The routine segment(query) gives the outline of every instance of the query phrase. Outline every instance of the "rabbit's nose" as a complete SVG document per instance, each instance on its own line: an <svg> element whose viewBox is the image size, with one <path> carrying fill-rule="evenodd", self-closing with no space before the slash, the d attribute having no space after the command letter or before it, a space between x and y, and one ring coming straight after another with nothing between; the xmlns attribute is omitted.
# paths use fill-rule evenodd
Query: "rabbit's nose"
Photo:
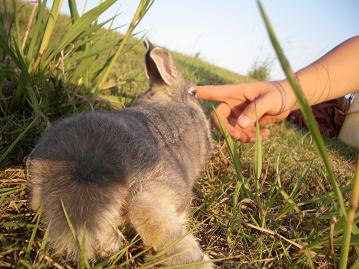
<svg viewBox="0 0 359 269"><path fill-rule="evenodd" d="M191 95L195 96L197 91L196 92L196 88L195 87L191 87L188 89L188 93Z"/></svg>

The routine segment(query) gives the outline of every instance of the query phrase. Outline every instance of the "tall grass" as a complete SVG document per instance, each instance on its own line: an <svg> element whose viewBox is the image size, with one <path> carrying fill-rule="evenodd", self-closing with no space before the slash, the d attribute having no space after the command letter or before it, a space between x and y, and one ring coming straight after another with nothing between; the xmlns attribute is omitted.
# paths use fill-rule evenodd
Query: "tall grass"
<svg viewBox="0 0 359 269"><path fill-rule="evenodd" d="M349 212L351 216L348 216L343 197L343 195L335 178L333 170L329 160L327 150L311 109L298 82L282 49L279 43L264 9L260 1L256 0L273 47L276 53L278 59L285 74L287 79L291 86L295 95L310 132L316 144L318 150L326 169L328 179L334 191L337 200L338 214L340 218L344 219L345 223L344 234L342 240L341 256L339 264L339 268L346 268L349 252L350 239L353 231L353 223L354 221L359 198L359 186L358 165L357 170L353 185L352 196Z"/></svg>
<svg viewBox="0 0 359 269"><path fill-rule="evenodd" d="M113 103L116 107L121 100L115 97L101 95L102 86L107 79L114 62L127 50L127 45L134 30L152 4L154 0L140 0L135 14L124 36L114 39L112 33L103 29L105 25L112 23L117 15L103 22L98 22L98 18L114 4L116 0L106 0L80 16L76 5L76 1L68 0L72 20L66 26L66 32L57 32L64 26L58 25L59 13L63 0L54 0L49 12L46 7L47 1L40 1L29 8L28 3L6 0L3 4L3 18L13 18L11 31L0 30L0 48L2 52L2 57L9 57L12 62L1 61L0 81L8 80L13 83L9 85L2 85L0 92L0 108L5 117L12 115L17 115L22 118L24 126L17 130L18 135L6 149L0 152L0 166L2 166L11 152L33 127L41 129L50 124L50 118L84 109L92 109L96 102L105 106ZM27 27L24 32L19 26L19 19L18 12L31 12L26 23Z"/></svg>
<svg viewBox="0 0 359 269"><path fill-rule="evenodd" d="M118 48L114 54L104 68L103 72L100 76L100 77L96 86L96 90L101 89L108 76L109 72L120 55L123 51L124 46L130 37L132 33L135 28L136 27L152 5L154 1L155 0L142 0L138 6L136 11L130 24L125 34L123 39L119 45Z"/></svg>
<svg viewBox="0 0 359 269"><path fill-rule="evenodd" d="M345 220L345 227L344 227L342 243L341 248L341 254L339 268L343 269L347 267L348 257L350 249L349 250L351 241L352 233L359 234L358 231L354 232L355 218L357 211L359 200L359 161L357 159L355 176L353 181L351 197L349 204L348 214ZM359 265L354 264L353 267L359 268Z"/></svg>

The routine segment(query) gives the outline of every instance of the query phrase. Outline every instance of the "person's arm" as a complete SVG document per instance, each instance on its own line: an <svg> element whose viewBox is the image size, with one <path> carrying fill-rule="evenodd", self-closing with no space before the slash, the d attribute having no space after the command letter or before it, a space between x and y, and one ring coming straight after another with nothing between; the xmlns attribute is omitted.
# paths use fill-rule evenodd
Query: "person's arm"
<svg viewBox="0 0 359 269"><path fill-rule="evenodd" d="M310 105L313 105L334 99L359 90L359 36L355 37L351 38L339 45L319 59L310 65L295 73L299 83ZM286 80L279 83L286 89L290 98L295 98L293 93ZM292 109L299 108L296 104ZM294 101L289 101L290 105Z"/></svg>
<svg viewBox="0 0 359 269"><path fill-rule="evenodd" d="M289 84L285 79L281 81L266 81L245 83L233 85L203 86L198 86L196 94L198 98L221 101L223 102L216 109L224 120L226 126L232 136L244 142L248 142L253 141L255 134L253 128L257 116L261 125L263 125L284 119L293 110L298 108L294 94ZM312 105L337 98L353 92L359 90L359 35L344 42L310 65L297 72L296 77L309 103ZM264 137L269 134L269 130L263 129L261 134ZM218 127L215 117L212 115L215 122Z"/></svg>

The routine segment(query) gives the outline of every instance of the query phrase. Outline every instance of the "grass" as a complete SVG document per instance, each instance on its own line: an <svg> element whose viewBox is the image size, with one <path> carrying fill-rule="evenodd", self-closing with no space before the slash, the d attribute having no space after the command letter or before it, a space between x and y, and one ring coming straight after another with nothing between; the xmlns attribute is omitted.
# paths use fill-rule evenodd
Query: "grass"
<svg viewBox="0 0 359 269"><path fill-rule="evenodd" d="M268 60L260 62L260 61L254 63L248 72L248 76L255 79L256 80L262 81L265 80L270 80L270 76L271 68L272 63Z"/></svg>
<svg viewBox="0 0 359 269"><path fill-rule="evenodd" d="M193 227L204 221L194 233L200 238L202 247L212 258L237 257L217 264L222 268L234 268L235 265L250 268L260 268L267 267L282 268L310 266L311 262L317 267L332 268L338 261L338 251L340 247L340 241L334 240L334 256L328 255L329 247L328 242L330 223L335 213L331 201L331 187L323 176L325 168L317 154L314 143L309 135L284 123L271 127L273 134L270 140L264 140L262 145L264 159L258 194L255 194L256 175L254 161L255 145L236 144L240 157L243 178L248 184L249 192L238 198L238 203L234 204L232 199L236 193L237 177L226 144L219 140L212 157L195 187L195 197L193 201L193 219L189 225ZM40 265L52 267L56 263L63 267L74 265L69 264L60 257L53 257L48 249L40 251L45 231L41 226L37 231L29 259L25 258L26 250L36 225L33 221L35 214L29 210L26 189L25 171L22 166L3 169L0 173L1 189L1 267L12 268L22 259L33 265L35 260ZM355 151L345 148L352 156L343 156L338 150L329 151L329 158L334 161L334 172L341 186L346 187L353 179L354 157ZM126 245L131 245L118 262L124 262L145 249L139 241L132 245L132 234L128 233ZM306 252L301 248L322 241L321 245L315 245ZM357 255L352 247L350 261L352 265ZM144 262L139 258L129 264L139 266ZM331 144L340 148L345 147L337 141L329 140ZM348 196L350 189L346 188L344 193Z"/></svg>
<svg viewBox="0 0 359 269"><path fill-rule="evenodd" d="M342 191L341 191L337 182L330 162L328 156L327 150L311 109L295 76L276 37L269 20L260 1L261 0L257 0L258 6L268 32L271 42L288 81L291 86L310 132L314 140L323 163L324 162L327 178L335 192L336 201L333 201L333 205L337 207L338 215L340 219L344 224L344 231L342 239L341 255L340 256L339 268L347 268L348 262L349 250L351 242L352 232L354 235L359 233L358 229L353 228L357 228L355 218L359 197L359 168L357 166L355 178L353 179L353 183L349 211L350 216L347 215L347 211L344 200Z"/></svg>
<svg viewBox="0 0 359 269"><path fill-rule="evenodd" d="M217 143L213 155L195 186L192 213L193 217L189 225L199 239L202 247L220 268L333 268L348 261L348 266L358 266L359 249L358 216L356 207L357 199L353 182L357 152L334 139L325 138L323 142L325 163L318 153L318 139L284 122L271 127L271 138L252 145L235 142L227 135L222 138L214 131ZM0 268L73 268L77 267L60 256L53 254L47 246L47 231L39 223L41 212L34 213L29 209L24 166L24 160L48 122L64 116L86 110L99 109L121 108L129 105L133 99L148 86L143 70L144 47L137 39L130 38L131 28L124 43L124 36L104 30L95 22L96 16L80 17L72 0L71 18L58 14L50 41L42 54L36 53L43 42L35 43L33 36L42 36L46 30L46 8L36 19L42 27L31 28L23 50L14 48L22 48L24 34L21 25L27 25L32 9L17 2L22 12L12 13L12 1L6 1L0 7L2 13L6 7L13 16L17 16L18 26L13 26L11 38L2 35L4 43L0 52L1 59L0 72L0 166ZM175 59L185 76L199 84L219 84L241 82L251 79L209 64L199 59L175 53ZM124 232L126 238L124 247L108 259L94 263L81 259L80 268L146 268L151 265L142 258L148 251L137 236L126 228ZM64 29L79 30L73 25L80 20L87 22L83 26L83 35L75 39L65 33ZM56 53L50 48L57 42L71 39L76 45L77 51L66 45L62 46L64 50ZM94 61L101 66L96 72L86 67ZM98 13L112 2L106 0L102 7L92 12ZM343 194L343 205L339 203L338 192ZM110 40L115 40L106 50L103 46ZM207 110L211 110L212 104L203 103ZM141 9L146 12L151 2ZM6 56L13 53L11 62ZM121 53L111 47L121 48ZM328 173L328 164L333 172ZM112 62L112 68L105 64ZM60 55L69 55L63 59Z"/></svg>

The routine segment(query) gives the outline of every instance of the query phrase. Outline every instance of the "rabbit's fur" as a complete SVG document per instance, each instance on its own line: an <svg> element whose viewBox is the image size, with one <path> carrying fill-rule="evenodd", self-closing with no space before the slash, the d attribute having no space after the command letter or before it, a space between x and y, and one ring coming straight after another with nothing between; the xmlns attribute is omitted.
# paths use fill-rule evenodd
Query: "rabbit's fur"
<svg viewBox="0 0 359 269"><path fill-rule="evenodd" d="M86 257L90 259L109 255L119 250L122 244L122 237L118 227L125 223L130 223L142 238L145 244L152 247L156 253L173 241L187 234L185 226L194 181L208 158L212 147L209 124L196 98L187 91L194 85L183 78L175 66L169 51L147 44L146 69L150 82L150 89L139 98L135 106L114 112L88 112L59 121L47 130L29 157L27 163L27 170L31 196L31 205L34 210L42 206L42 219L45 224L49 224L49 242L55 251L66 255L75 261L79 256L79 250L66 220L62 203L76 232L78 242L82 242ZM175 256L166 260L162 265L174 265L207 260L193 236L187 235L165 253L164 257ZM195 268L213 268L209 263Z"/></svg>

